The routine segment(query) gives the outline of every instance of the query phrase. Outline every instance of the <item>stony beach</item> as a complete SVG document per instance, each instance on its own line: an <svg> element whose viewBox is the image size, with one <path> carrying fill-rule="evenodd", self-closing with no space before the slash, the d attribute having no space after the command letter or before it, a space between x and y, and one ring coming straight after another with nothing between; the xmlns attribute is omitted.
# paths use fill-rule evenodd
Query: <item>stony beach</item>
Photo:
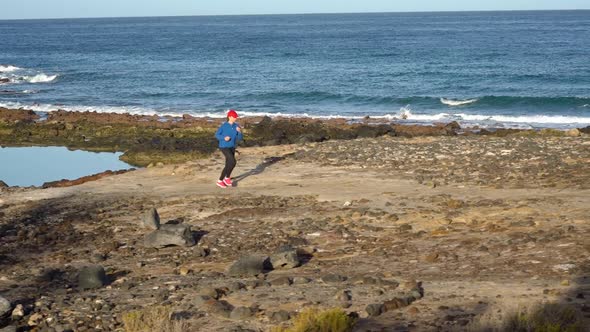
<svg viewBox="0 0 590 332"><path fill-rule="evenodd" d="M302 308L340 308L357 319L354 331L481 331L499 326L511 313L537 305L555 303L573 308L585 327L590 326L590 137L585 129L565 132L499 131L493 133L458 128L451 124L416 128L388 124L302 121L286 122L253 119L245 122L247 145L239 149L234 188L220 189L214 183L222 164L220 152L194 149L191 142L201 139L217 126L216 121L185 118L190 124L131 119L120 137L95 129L93 138L80 132L99 127L81 125L90 118L66 119L72 115L56 113L47 123L8 111L0 130L1 137L21 137L14 145L39 144L43 137L49 140L67 140L78 147L93 141L99 149L127 146L156 146L160 159L145 159L154 166L102 177L84 183L50 188L0 188L0 298L0 327L39 331L125 331L123 319L127 313L155 306L171 308L173 321L187 331L265 331L278 326L287 327ZM179 152L197 153L174 164L157 164L163 155ZM131 133L144 132L143 145Z"/></svg>

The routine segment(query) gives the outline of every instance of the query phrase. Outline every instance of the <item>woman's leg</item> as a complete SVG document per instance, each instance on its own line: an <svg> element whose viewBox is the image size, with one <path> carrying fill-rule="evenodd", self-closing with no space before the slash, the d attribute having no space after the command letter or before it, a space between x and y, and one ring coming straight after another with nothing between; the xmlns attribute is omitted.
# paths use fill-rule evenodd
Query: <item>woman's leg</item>
<svg viewBox="0 0 590 332"><path fill-rule="evenodd" d="M230 148L231 158L229 167L225 176L228 178L232 177L231 176L231 174L237 163L237 162L235 158L235 148Z"/></svg>
<svg viewBox="0 0 590 332"><path fill-rule="evenodd" d="M225 157L225 166L220 176L219 180L223 180L226 177L230 177L231 173L233 170L236 164L235 155L235 149L233 148L222 148L220 149Z"/></svg>

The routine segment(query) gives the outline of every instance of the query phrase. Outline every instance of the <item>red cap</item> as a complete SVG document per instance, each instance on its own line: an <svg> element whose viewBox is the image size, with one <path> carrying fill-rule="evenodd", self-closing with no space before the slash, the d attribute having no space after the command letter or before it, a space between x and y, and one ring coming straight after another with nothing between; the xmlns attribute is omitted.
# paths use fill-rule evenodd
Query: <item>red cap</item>
<svg viewBox="0 0 590 332"><path fill-rule="evenodd" d="M236 111L232 109L230 109L227 114L227 117L231 117L238 118L238 115Z"/></svg>

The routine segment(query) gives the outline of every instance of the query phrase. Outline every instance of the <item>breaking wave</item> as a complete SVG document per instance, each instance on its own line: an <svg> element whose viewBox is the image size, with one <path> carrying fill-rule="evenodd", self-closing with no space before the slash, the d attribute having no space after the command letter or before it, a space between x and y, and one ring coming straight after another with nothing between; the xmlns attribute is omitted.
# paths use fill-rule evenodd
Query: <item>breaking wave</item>
<svg viewBox="0 0 590 332"><path fill-rule="evenodd" d="M451 106L458 106L470 104L474 103L478 101L478 99L459 100L455 100L443 98L440 98L441 103Z"/></svg>
<svg viewBox="0 0 590 332"><path fill-rule="evenodd" d="M16 71L22 69L20 68L15 66L9 65L0 65L0 72L11 72Z"/></svg>
<svg viewBox="0 0 590 332"><path fill-rule="evenodd" d="M31 83L45 83L54 81L58 76L59 75L47 75L42 73L32 76L23 76L21 79L24 81Z"/></svg>

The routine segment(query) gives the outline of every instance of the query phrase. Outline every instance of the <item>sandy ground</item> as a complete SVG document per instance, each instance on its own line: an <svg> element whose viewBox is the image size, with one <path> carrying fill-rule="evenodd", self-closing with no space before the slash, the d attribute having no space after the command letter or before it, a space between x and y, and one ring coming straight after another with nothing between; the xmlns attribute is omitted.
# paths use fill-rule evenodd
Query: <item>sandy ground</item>
<svg viewBox="0 0 590 332"><path fill-rule="evenodd" d="M32 313L40 313L44 319L53 317L52 322L40 324L55 328L56 321L75 330L121 329L120 313L158 303L170 304L183 313L194 331L264 330L281 323L273 319L272 313L282 309L292 314L304 307L344 307L361 315L356 331L442 331L479 330L497 323L511 311L552 301L574 306L588 323L590 291L590 189L566 180L589 176L587 137L567 142L574 147L568 157L579 162L572 175L562 170L557 186L533 185L519 187L461 181L431 172L428 180L414 177L414 172L385 170L381 166L393 160L396 165L408 165L415 154L384 158L381 163L329 161L320 152L332 143L240 149L233 188L221 189L214 185L221 167L221 155L189 163L143 169L67 188L9 190L0 194L1 257L0 294L14 303L24 303L29 312L14 325L27 326ZM282 244L292 244L309 254L311 259L299 268L272 271L263 276L240 279L226 275L227 268L241 256L253 253L270 254ZM196 247L170 247L160 250L142 248L141 214L152 206L157 208L162 220L179 220L200 233ZM212 287L223 288L236 281L263 280L263 285L228 293L222 298L232 305L257 308L256 316L246 319L222 319L193 301L195 296ZM107 258L101 262L114 282L99 290L77 290L73 284L75 269L89 263L97 252ZM463 138L404 139L385 138L338 144L351 155L378 143L394 149L418 145L430 150L434 144L459 144ZM382 303L409 290L415 281L421 282L425 295L407 306L370 318L365 310L367 304ZM288 285L272 282L283 276L307 278L305 282ZM62 272L63 277L39 281L48 268ZM78 305L98 299L110 305L105 309ZM335 283L324 281L329 273L349 278ZM552 177L551 168L537 172L540 178ZM339 293L350 290L351 298L343 303ZM39 241L39 232L59 234ZM502 174L502 167L485 166ZM192 271L186 275L179 274L181 267ZM382 280L400 282L398 288ZM201 248L210 254L206 256L197 254Z"/></svg>

